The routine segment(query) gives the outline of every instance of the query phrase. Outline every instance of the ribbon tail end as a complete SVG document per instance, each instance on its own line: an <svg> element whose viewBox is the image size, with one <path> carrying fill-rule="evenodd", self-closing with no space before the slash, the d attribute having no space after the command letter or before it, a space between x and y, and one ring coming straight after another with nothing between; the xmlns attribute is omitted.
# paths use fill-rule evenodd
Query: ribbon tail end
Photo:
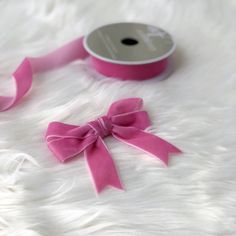
<svg viewBox="0 0 236 236"><path fill-rule="evenodd" d="M105 188L109 187L112 187L117 189L124 190L124 189L119 179L118 179L116 180L115 180L111 182L105 183L101 185L96 185L95 188L96 186L96 191L99 195Z"/></svg>
<svg viewBox="0 0 236 236"><path fill-rule="evenodd" d="M167 168L168 165L169 163L169 156L172 154L181 154L182 152L182 151L173 145L169 144L167 153L166 154L162 159L162 160Z"/></svg>
<svg viewBox="0 0 236 236"><path fill-rule="evenodd" d="M119 182L111 184L110 185L110 186L121 190L125 190L124 189L120 181Z"/></svg>
<svg viewBox="0 0 236 236"><path fill-rule="evenodd" d="M171 144L168 146L168 153L170 153L181 154L182 152L180 149Z"/></svg>

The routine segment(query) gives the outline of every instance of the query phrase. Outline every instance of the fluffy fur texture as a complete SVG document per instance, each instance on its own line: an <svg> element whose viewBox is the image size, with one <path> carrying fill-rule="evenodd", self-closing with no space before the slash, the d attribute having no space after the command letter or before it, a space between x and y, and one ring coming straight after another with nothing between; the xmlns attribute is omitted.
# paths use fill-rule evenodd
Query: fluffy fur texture
<svg viewBox="0 0 236 236"><path fill-rule="evenodd" d="M95 27L108 23L120 21L137 21L157 25L169 31L176 39L177 49L174 54L175 71L167 80L159 81L154 79L143 82L126 82L105 78L97 73L84 62L79 61L55 71L35 76L33 88L20 105L9 111L0 114L0 236L84 236L89 235L104 236L113 235L154 236L231 236L236 235L236 119L236 56L235 52L236 42L235 21L236 1L228 1L148 0L122 0L118 1L100 0L73 1L61 0L45 0L0 1L0 54L1 68L0 95L11 91L13 81L8 77L25 55L36 56L47 52L74 38L85 34ZM171 159L169 168L164 168L161 163L140 151L109 138L105 140L113 156L125 186L125 192L109 188L97 197L94 192L92 182L83 156L65 165L58 163L46 146L44 140L44 133L48 123L55 120L69 123L80 124L104 113L114 100L131 96L141 96L154 123L150 131L180 147L185 154Z"/></svg>

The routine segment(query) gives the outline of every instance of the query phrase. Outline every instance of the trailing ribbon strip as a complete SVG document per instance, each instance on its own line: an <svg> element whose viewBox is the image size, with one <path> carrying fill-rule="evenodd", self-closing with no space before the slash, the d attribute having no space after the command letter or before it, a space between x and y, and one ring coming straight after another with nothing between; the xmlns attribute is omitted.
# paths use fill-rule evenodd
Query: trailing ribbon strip
<svg viewBox="0 0 236 236"><path fill-rule="evenodd" d="M108 150L103 141L103 138L110 135L122 142L142 150L160 159L166 166L168 163L168 157L169 153L182 153L178 148L164 140L154 135L143 131L150 126L150 120L146 111L142 110L142 98L130 98L128 99L120 100L112 104L107 114L82 126L71 125L58 122L53 122L49 124L46 134L46 141L49 148L55 155L59 161L64 162L74 157L83 152L85 155L98 193L102 191L105 187L109 185L119 189L123 189L121 182L114 163Z"/></svg>
<svg viewBox="0 0 236 236"><path fill-rule="evenodd" d="M73 41L58 49L53 52L41 57L35 58L25 58L13 74L13 79L14 77L16 89L15 96L11 97L4 96L0 96L0 111L4 111L10 108L16 104L27 92L31 88L33 76L33 74L38 73L44 72L49 70L63 66L73 61L78 59L82 59L87 58L88 54L83 46L83 38L80 38Z"/></svg>

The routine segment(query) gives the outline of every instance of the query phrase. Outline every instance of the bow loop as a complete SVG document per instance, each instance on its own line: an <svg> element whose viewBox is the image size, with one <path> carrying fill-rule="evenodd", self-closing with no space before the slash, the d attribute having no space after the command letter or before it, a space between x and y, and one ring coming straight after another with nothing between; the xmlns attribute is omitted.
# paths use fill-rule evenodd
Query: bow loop
<svg viewBox="0 0 236 236"><path fill-rule="evenodd" d="M149 117L146 111L136 111L134 112L133 112L112 116L111 119L113 126L132 127L133 127L144 130L144 129L148 128L151 124Z"/></svg>
<svg viewBox="0 0 236 236"><path fill-rule="evenodd" d="M96 141L97 137L94 132L88 125L82 126L78 126L65 124L60 122L53 122L49 124L46 134L46 140L49 148L55 155L58 159L59 161L64 162L69 159L77 155L83 151L90 145Z"/></svg>
<svg viewBox="0 0 236 236"><path fill-rule="evenodd" d="M137 111L141 109L143 104L143 100L140 98L126 98L128 99L123 99L115 102L111 105L108 111L108 117L132 112Z"/></svg>

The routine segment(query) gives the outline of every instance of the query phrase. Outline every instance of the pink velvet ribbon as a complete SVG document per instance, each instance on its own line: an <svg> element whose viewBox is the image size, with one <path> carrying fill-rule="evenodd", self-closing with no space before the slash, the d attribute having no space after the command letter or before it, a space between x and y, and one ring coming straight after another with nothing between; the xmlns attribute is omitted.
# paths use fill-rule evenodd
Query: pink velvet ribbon
<svg viewBox="0 0 236 236"><path fill-rule="evenodd" d="M80 59L84 59L89 56L83 45L83 36L50 53L44 56L35 58L25 58L13 74L13 78L15 82L15 96L0 96L0 111L4 111L9 109L18 103L26 93L31 89L32 83L33 75L37 73L41 73L49 70L63 66L73 61ZM118 78L122 80L143 80L151 78L160 74L167 68L168 63L168 59L166 58L159 61L147 64L129 65L118 64L104 61L91 55L90 58L90 62L93 68L94 68L99 72L106 76Z"/></svg>
<svg viewBox="0 0 236 236"><path fill-rule="evenodd" d="M46 134L46 141L49 148L54 154L59 161L64 162L82 153L85 154L88 165L91 172L96 189L99 194L106 186L112 186L119 189L123 189L123 187L110 153L104 143L103 138L110 135L116 139L127 144L142 150L155 157L160 159L165 165L168 165L168 157L169 153L181 153L180 149L157 136L143 131L150 126L150 120L146 111L142 110L142 104L143 102L141 98L129 98L117 101L110 106L107 115L99 117L98 119L91 121L84 125L80 126L66 124L59 122L53 122L49 124Z"/></svg>
<svg viewBox="0 0 236 236"><path fill-rule="evenodd" d="M15 105L29 90L32 84L33 74L40 73L56 68L63 66L75 60L80 59L85 59L88 55L87 51L83 48L83 37L77 39L54 51L44 56L35 58L25 58L13 74L13 78L15 83L15 95L10 97L11 96L0 96L0 111L4 111L9 109Z"/></svg>

